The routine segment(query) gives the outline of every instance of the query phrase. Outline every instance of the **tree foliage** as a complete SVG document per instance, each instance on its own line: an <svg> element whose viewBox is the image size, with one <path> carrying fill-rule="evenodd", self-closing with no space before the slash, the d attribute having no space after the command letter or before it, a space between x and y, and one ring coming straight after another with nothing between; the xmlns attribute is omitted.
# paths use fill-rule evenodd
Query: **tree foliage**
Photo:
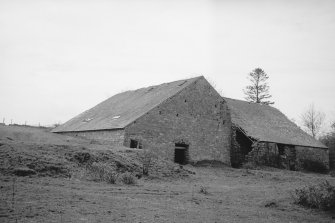
<svg viewBox="0 0 335 223"><path fill-rule="evenodd" d="M317 137L320 132L321 129L324 122L325 116L325 114L315 109L315 107L312 103L307 110L301 115L302 124L306 131L315 138Z"/></svg>
<svg viewBox="0 0 335 223"><path fill-rule="evenodd" d="M245 99L250 102L251 102L269 105L275 103L266 99L268 99L272 97L269 93L269 87L266 81L269 78L267 74L261 68L257 68L250 72L249 75L249 79L252 83L245 88L244 93L246 95Z"/></svg>

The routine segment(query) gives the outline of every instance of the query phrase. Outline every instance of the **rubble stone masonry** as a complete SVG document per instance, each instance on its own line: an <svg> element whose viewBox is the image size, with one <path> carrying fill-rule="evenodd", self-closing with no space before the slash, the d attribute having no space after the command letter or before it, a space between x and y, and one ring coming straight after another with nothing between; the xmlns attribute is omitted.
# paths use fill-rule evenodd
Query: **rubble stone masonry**
<svg viewBox="0 0 335 223"><path fill-rule="evenodd" d="M144 149L152 150L161 156L171 160L174 160L175 143L184 143L189 145L189 162L196 162L202 160L215 160L223 162L230 165L230 148L231 120L229 111L226 102L221 97L204 78L201 78L185 88L180 92L170 98L125 128L125 140L124 145L130 147L130 139L138 140Z"/></svg>
<svg viewBox="0 0 335 223"><path fill-rule="evenodd" d="M72 136L75 137L79 137L89 139L102 144L121 145L123 145L125 132L123 129L119 129L121 130L105 130L93 131L73 132L65 132L61 134Z"/></svg>

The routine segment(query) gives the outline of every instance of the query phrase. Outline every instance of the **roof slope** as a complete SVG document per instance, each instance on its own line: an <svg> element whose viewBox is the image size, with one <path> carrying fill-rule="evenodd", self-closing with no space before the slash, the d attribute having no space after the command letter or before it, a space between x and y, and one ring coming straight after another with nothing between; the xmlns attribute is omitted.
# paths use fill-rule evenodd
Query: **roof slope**
<svg viewBox="0 0 335 223"><path fill-rule="evenodd" d="M203 76L172 82L131 91L127 91L113 96L90 109L82 113L63 124L52 130L52 132L62 132L85 131L97 130L114 129L118 129L123 128L163 102L170 97L176 94L189 85Z"/></svg>
<svg viewBox="0 0 335 223"><path fill-rule="evenodd" d="M300 129L297 125L292 122L282 113L277 109L268 105L264 105L233 99L228 98L224 98L226 101L231 112L232 122L239 127L243 129L248 136L256 139L260 141L265 141L292 145L296 145L312 147L328 148Z"/></svg>

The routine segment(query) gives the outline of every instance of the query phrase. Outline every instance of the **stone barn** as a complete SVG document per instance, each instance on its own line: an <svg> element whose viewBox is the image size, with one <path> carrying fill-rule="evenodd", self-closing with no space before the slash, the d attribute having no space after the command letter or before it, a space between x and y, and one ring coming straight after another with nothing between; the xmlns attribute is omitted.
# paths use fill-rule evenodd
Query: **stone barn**
<svg viewBox="0 0 335 223"><path fill-rule="evenodd" d="M177 81L121 93L111 97L54 129L53 132L74 136L82 137L109 144L120 145L136 149L146 149L154 151L161 156L181 164L203 160L216 160L230 165L231 131L231 117L226 102L204 77L200 76L195 78Z"/></svg>
<svg viewBox="0 0 335 223"><path fill-rule="evenodd" d="M106 144L124 146L136 149L150 150L163 157L181 164L192 163L204 160L213 160L237 167L248 161L254 161L259 164L294 170L304 169L307 165L329 167L329 161L328 148L303 131L278 110L270 106L221 97L217 91L210 85L204 76L182 80L120 93L104 101L54 129L52 132L86 138Z"/></svg>
<svg viewBox="0 0 335 223"><path fill-rule="evenodd" d="M232 138L231 161L232 166L238 167L243 163L247 161L254 161L260 164L294 170L313 168L320 168L329 169L329 161L328 148L303 131L295 124L291 121L282 113L277 109L267 105L263 105L234 99L224 98L228 105L230 111L232 122Z"/></svg>

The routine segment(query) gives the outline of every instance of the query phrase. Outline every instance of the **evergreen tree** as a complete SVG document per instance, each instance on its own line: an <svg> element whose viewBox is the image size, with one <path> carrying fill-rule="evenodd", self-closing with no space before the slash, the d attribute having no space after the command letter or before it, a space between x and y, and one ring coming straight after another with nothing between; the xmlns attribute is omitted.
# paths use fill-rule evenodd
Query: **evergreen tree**
<svg viewBox="0 0 335 223"><path fill-rule="evenodd" d="M245 88L244 93L246 95L245 99L250 102L251 102L269 105L275 103L270 101L266 99L268 99L272 97L269 93L269 87L266 81L269 78L267 74L260 68L256 68L250 73L249 74L249 79L252 83Z"/></svg>

